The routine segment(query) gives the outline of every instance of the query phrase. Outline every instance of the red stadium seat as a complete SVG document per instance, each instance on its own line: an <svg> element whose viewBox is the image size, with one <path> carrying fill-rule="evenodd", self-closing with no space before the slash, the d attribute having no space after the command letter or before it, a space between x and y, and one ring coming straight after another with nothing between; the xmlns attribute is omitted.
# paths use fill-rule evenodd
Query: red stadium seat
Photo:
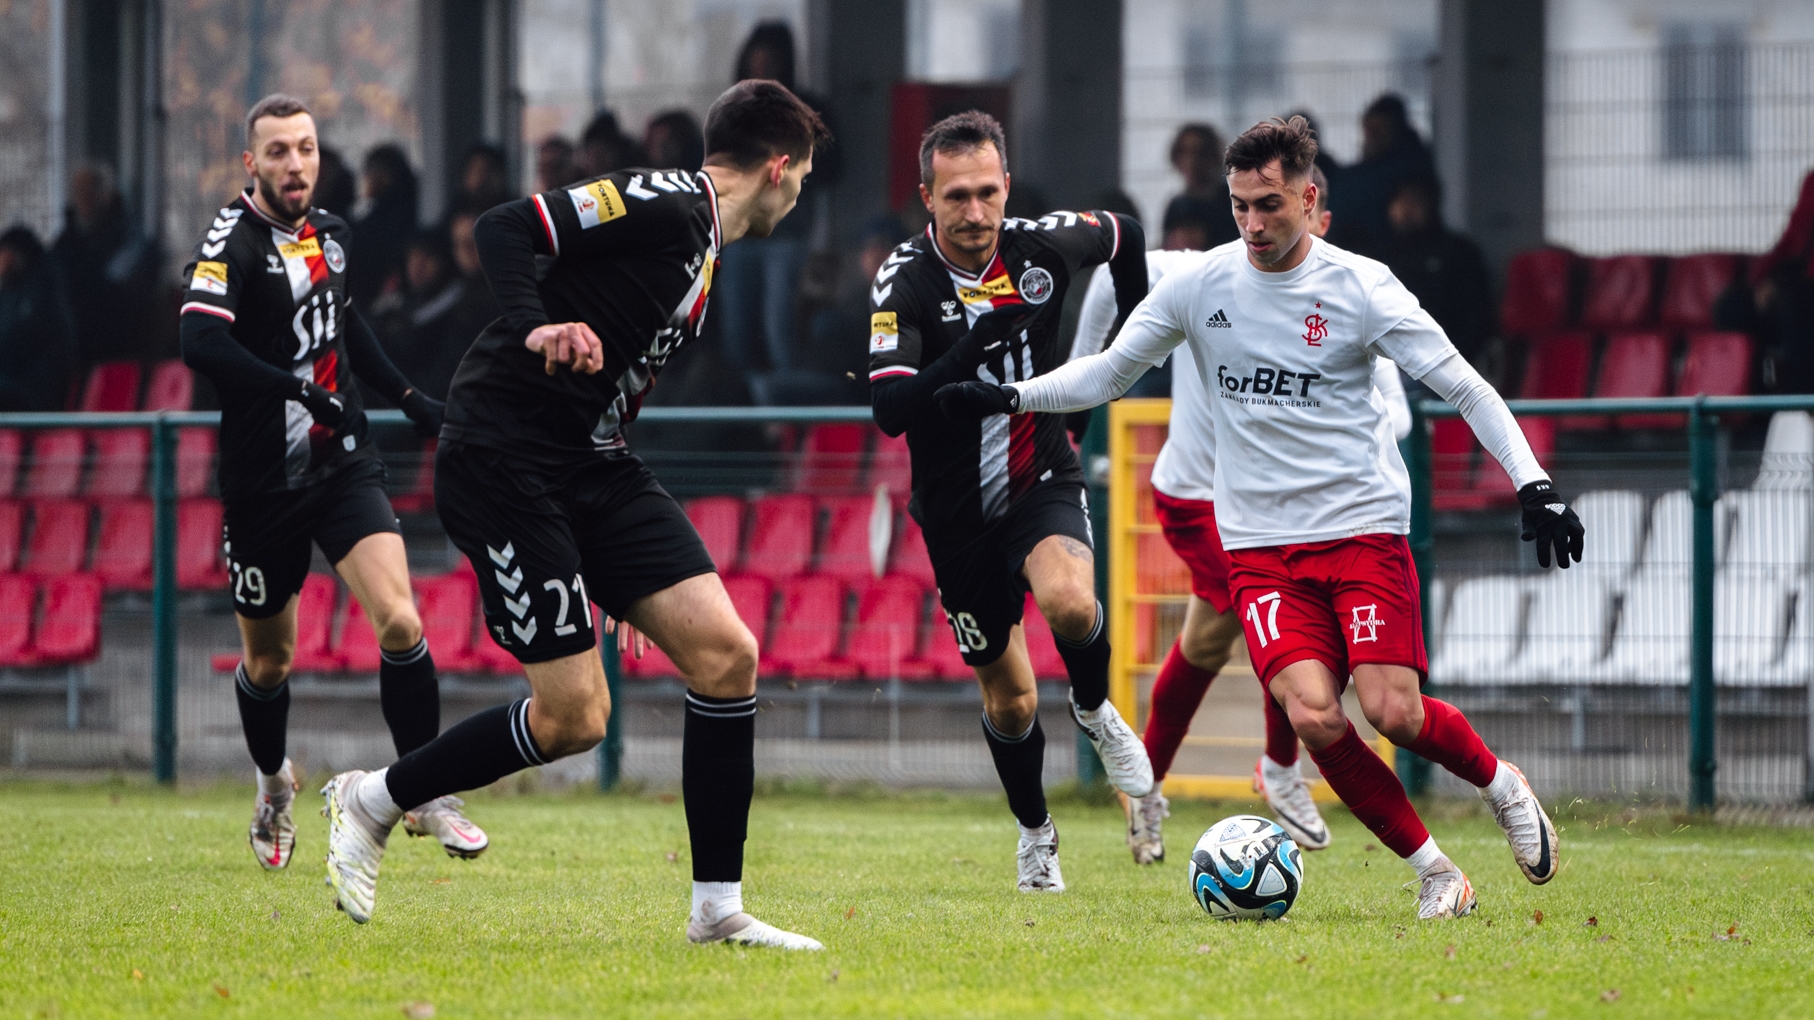
<svg viewBox="0 0 1814 1020"><path fill-rule="evenodd" d="M19 431L14 429L0 429L0 498L10 496L16 487L20 467L23 457L23 439Z"/></svg>
<svg viewBox="0 0 1814 1020"><path fill-rule="evenodd" d="M107 501L100 506L99 534L94 555L93 570L108 590L147 590L152 586L154 517L153 505L148 498Z"/></svg>
<svg viewBox="0 0 1814 1020"><path fill-rule="evenodd" d="M686 514L699 534L718 571L722 574L735 568L741 548L744 504L740 498L732 496L710 496L693 500L686 506Z"/></svg>
<svg viewBox="0 0 1814 1020"><path fill-rule="evenodd" d="M85 495L95 497L121 497L136 496L144 493L150 447L150 431L142 428L91 429L88 436L95 458Z"/></svg>
<svg viewBox="0 0 1814 1020"><path fill-rule="evenodd" d="M873 428L867 425L853 423L816 424L808 429L802 448L794 489L798 491L821 494L848 493L856 488Z"/></svg>
<svg viewBox="0 0 1814 1020"><path fill-rule="evenodd" d="M204 590L222 587L228 580L221 556L223 515L220 502L205 496L180 500L178 504L175 559L178 588L182 590Z"/></svg>
<svg viewBox="0 0 1814 1020"><path fill-rule="evenodd" d="M35 498L57 498L73 496L77 493L82 472L85 438L81 429L49 429L36 433L32 448L32 461L26 482L24 495Z"/></svg>
<svg viewBox="0 0 1814 1020"><path fill-rule="evenodd" d="M1581 326L1598 331L1641 329L1651 324L1656 303L1656 260L1651 256L1624 255L1588 260L1588 281L1582 307Z"/></svg>
<svg viewBox="0 0 1814 1020"><path fill-rule="evenodd" d="M523 667L512 654L498 645L490 635L481 615L478 622L481 633L473 642L474 658L484 667L485 671L493 675L507 677L524 675Z"/></svg>
<svg viewBox="0 0 1814 1020"><path fill-rule="evenodd" d="M1690 333L1686 347L1686 355L1672 395L1679 396L1743 396L1749 393L1753 367L1753 342L1748 334L1737 332L1705 331ZM1684 426L1687 416L1676 414L1621 415L1620 426L1626 428L1680 429ZM1744 415L1721 415L1722 422L1729 425L1743 424Z"/></svg>
<svg viewBox="0 0 1814 1020"><path fill-rule="evenodd" d="M297 611L297 632L293 671L298 672L335 672L342 668L341 660L332 647L333 625L335 621L338 587L334 577L327 574L311 572L306 578L299 596Z"/></svg>
<svg viewBox="0 0 1814 1020"><path fill-rule="evenodd" d="M903 515L902 529L894 542L888 565L888 572L914 578L929 587L935 587L936 583L922 530L910 516Z"/></svg>
<svg viewBox="0 0 1814 1020"><path fill-rule="evenodd" d="M1709 253L1674 258L1669 261L1658 317L1659 325L1669 329L1684 330L1707 329L1714 325L1714 307L1719 297L1732 283L1739 268L1740 257L1732 254Z"/></svg>
<svg viewBox="0 0 1814 1020"><path fill-rule="evenodd" d="M0 574L0 667L29 665L32 659L31 632L36 612L37 586L30 576L15 574Z"/></svg>
<svg viewBox="0 0 1814 1020"><path fill-rule="evenodd" d="M143 411L188 411L192 409L194 384L192 371L180 360L173 359L159 362L153 368L146 389L143 405Z"/></svg>
<svg viewBox="0 0 1814 1020"><path fill-rule="evenodd" d="M633 649L624 652L620 657L620 666L625 677L633 679L652 679L677 677L681 674L670 658L650 641L640 659L636 657ZM615 643L615 636L606 636L604 639Z"/></svg>
<svg viewBox="0 0 1814 1020"><path fill-rule="evenodd" d="M934 667L917 658L926 593L920 583L910 578L895 576L866 582L859 588L857 611L849 639L847 657L866 680L882 680L899 676L903 679L927 679L937 675Z"/></svg>
<svg viewBox="0 0 1814 1020"><path fill-rule="evenodd" d="M100 647L100 625L102 605L102 583L96 576L85 574L71 574L53 578L46 583L43 616L33 640L33 659L37 665L69 664L89 661L97 657Z"/></svg>
<svg viewBox="0 0 1814 1020"><path fill-rule="evenodd" d="M859 674L855 664L839 657L846 599L845 583L839 578L823 575L790 578L781 585L781 608L772 639L763 649L763 673L791 676L798 679L835 680L853 679Z"/></svg>
<svg viewBox="0 0 1814 1020"><path fill-rule="evenodd" d="M766 579L754 576L735 576L724 579L724 586L735 610L760 644L766 647L774 586Z"/></svg>
<svg viewBox="0 0 1814 1020"><path fill-rule="evenodd" d="M1483 452L1474 487L1474 494L1477 498L1476 507L1511 505L1516 503L1516 492L1509 476L1494 456ZM1558 424L1556 418L1532 416L1516 419L1540 465L1549 466L1553 459Z"/></svg>
<svg viewBox="0 0 1814 1020"><path fill-rule="evenodd" d="M872 490L878 485L887 484L890 496L897 508L904 507L911 494L911 454L905 435L889 437L878 430L875 437L875 446L866 483L867 487Z"/></svg>
<svg viewBox="0 0 1814 1020"><path fill-rule="evenodd" d="M1050 627L1040 611L1030 592L1024 605L1022 626L1029 656L1035 677L1041 680L1068 680L1068 672L1056 646Z"/></svg>
<svg viewBox="0 0 1814 1020"><path fill-rule="evenodd" d="M89 534L89 505L77 500L54 499L35 502L33 509L33 524L23 567L24 571L39 577L51 577L81 572L87 558Z"/></svg>
<svg viewBox="0 0 1814 1020"><path fill-rule="evenodd" d="M1472 491L1476 457L1479 446L1470 426L1463 419L1457 418L1435 418L1431 423L1431 473L1433 510L1452 511L1478 509L1481 504L1480 497Z"/></svg>
<svg viewBox="0 0 1814 1020"><path fill-rule="evenodd" d="M0 499L0 575L11 573L17 568L23 531L24 513L23 505L10 499Z"/></svg>
<svg viewBox="0 0 1814 1020"><path fill-rule="evenodd" d="M421 617L424 637L428 642L438 670L456 673L479 672L483 667L473 653L473 627L478 604L476 584L470 573L454 573L412 579Z"/></svg>
<svg viewBox="0 0 1814 1020"><path fill-rule="evenodd" d="M393 509L399 513L426 513L432 511L434 506L434 462L438 439L430 438L424 441L414 479L410 489L391 498Z"/></svg>
<svg viewBox="0 0 1814 1020"><path fill-rule="evenodd" d="M1568 399L1586 397L1593 360L1592 339L1585 333L1571 332L1542 337L1530 344L1520 396L1526 399Z"/></svg>
<svg viewBox="0 0 1814 1020"><path fill-rule="evenodd" d="M1660 332L1646 332L1615 334L1608 340L1595 388L1595 397L1662 397L1668 394L1672 360L1669 339ZM1668 427L1669 416L1645 415L1620 415L1616 421L1620 428L1641 428ZM1605 427L1604 417L1597 419L1597 427Z"/></svg>
<svg viewBox="0 0 1814 1020"><path fill-rule="evenodd" d="M935 595L927 619L917 668L926 670L947 681L969 681L974 679L974 670L964 662L947 618Z"/></svg>
<svg viewBox="0 0 1814 1020"><path fill-rule="evenodd" d="M206 427L185 427L178 430L176 457L177 468L176 495L180 498L201 496L206 494L217 442L217 434L214 429Z"/></svg>
<svg viewBox="0 0 1814 1020"><path fill-rule="evenodd" d="M97 364L89 374L79 409L84 412L124 412L137 410L141 370L139 364L133 361L116 361Z"/></svg>
<svg viewBox="0 0 1814 1020"><path fill-rule="evenodd" d="M1501 309L1501 326L1505 335L1529 337L1563 328L1569 324L1571 281L1575 256L1564 249L1547 248L1516 254L1508 265L1505 291Z"/></svg>
<svg viewBox="0 0 1814 1020"><path fill-rule="evenodd" d="M869 541L870 520L875 506L872 496L831 497L820 502L827 512L828 522L825 540L820 551L817 568L819 572L839 577L849 582L857 582L872 577Z"/></svg>
<svg viewBox="0 0 1814 1020"><path fill-rule="evenodd" d="M811 563L816 529L816 512L812 497L801 494L763 496L751 507L754 520L750 542L745 552L743 567L744 572L778 581L806 572Z"/></svg>
<svg viewBox="0 0 1814 1020"><path fill-rule="evenodd" d="M344 669L355 673L376 673L381 665L381 649L371 621L358 600L349 593L341 614L340 639L335 649Z"/></svg>

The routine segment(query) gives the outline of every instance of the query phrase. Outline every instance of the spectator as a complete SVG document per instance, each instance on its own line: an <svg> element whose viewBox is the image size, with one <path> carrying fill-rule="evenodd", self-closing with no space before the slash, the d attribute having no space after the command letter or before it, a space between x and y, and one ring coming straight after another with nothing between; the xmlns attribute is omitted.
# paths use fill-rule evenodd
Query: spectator
<svg viewBox="0 0 1814 1020"><path fill-rule="evenodd" d="M1493 306L1489 278L1481 251L1472 240L1448 228L1442 220L1439 182L1432 176L1413 176L1401 182L1392 194L1387 209L1392 234L1379 256L1433 317L1464 357L1478 365L1493 330Z"/></svg>
<svg viewBox="0 0 1814 1020"><path fill-rule="evenodd" d="M1810 172L1803 182L1785 231L1773 248L1753 262L1749 275L1763 347L1762 371L1764 387L1778 393L1814 393L1814 172Z"/></svg>
<svg viewBox="0 0 1814 1020"><path fill-rule="evenodd" d="M686 110L671 110L658 115L651 120L645 130L643 145L651 167L659 169L678 168L695 172L701 168L705 154L702 128L696 119Z"/></svg>
<svg viewBox="0 0 1814 1020"><path fill-rule="evenodd" d="M812 368L788 374L756 396L760 403L795 404L819 403L858 405L868 402L868 352L864 341L869 331L869 290L875 276L896 245L907 235L895 217L882 215L866 224L861 242L853 256L846 256L835 289L835 301L812 316L805 362Z"/></svg>
<svg viewBox="0 0 1814 1020"><path fill-rule="evenodd" d="M324 146L319 151L320 161L319 172L313 198L315 206L350 222L357 199L357 180L341 153L336 149Z"/></svg>
<svg viewBox="0 0 1814 1020"><path fill-rule="evenodd" d="M1390 92L1375 99L1363 113L1361 121L1363 139L1361 161L1340 171L1339 187L1331 190L1334 223L1331 243L1366 254L1377 255L1394 237L1387 208L1400 183L1415 177L1437 179L1431 154L1411 124L1403 98Z"/></svg>
<svg viewBox="0 0 1814 1020"><path fill-rule="evenodd" d="M579 157L581 176L596 176L629 167L645 165L647 161L637 142L624 134L614 113L609 110L599 110L582 134Z"/></svg>
<svg viewBox="0 0 1814 1020"><path fill-rule="evenodd" d="M418 228L418 181L401 146L388 142L369 151L363 164L364 192L370 204L365 215L352 224L353 255L348 276L348 294L358 307L369 307L389 288L399 287L405 247Z"/></svg>
<svg viewBox="0 0 1814 1020"><path fill-rule="evenodd" d="M1162 222L1167 223L1186 221L1206 225L1208 234L1200 248L1205 249L1239 239L1240 231L1234 220L1222 161L1224 142L1212 126L1202 123L1189 123L1181 127L1173 138L1169 154L1170 162L1184 180L1184 191L1168 203Z"/></svg>
<svg viewBox="0 0 1814 1020"><path fill-rule="evenodd" d="M537 192L543 192L556 190L584 176L575 162L575 150L573 144L562 136L552 135L542 141L537 149L536 160Z"/></svg>
<svg viewBox="0 0 1814 1020"><path fill-rule="evenodd" d="M462 166L461 189L454 202L477 207L482 211L512 199L507 182L506 158L502 149L492 143L478 142L467 149Z"/></svg>
<svg viewBox="0 0 1814 1020"><path fill-rule="evenodd" d="M0 411L52 411L60 409L69 383L75 327L50 259L38 237L27 227L15 226L0 234Z"/></svg>
<svg viewBox="0 0 1814 1020"><path fill-rule="evenodd" d="M1214 245L1209 241L1214 227L1210 221L1214 217L1205 209L1193 204L1173 202L1168 205L1162 225L1161 247L1166 250L1206 250ZM1228 215L1221 218L1233 221L1232 210Z"/></svg>
<svg viewBox="0 0 1814 1020"><path fill-rule="evenodd" d="M146 322L154 315L156 259L152 247L136 230L115 187L111 172L101 164L87 163L71 175L69 190L71 204L65 214L65 227L49 253L63 293L82 297L71 305L75 324L75 349L71 367L76 371L100 361L141 358L148 354L140 330L121 327L121 323Z"/></svg>

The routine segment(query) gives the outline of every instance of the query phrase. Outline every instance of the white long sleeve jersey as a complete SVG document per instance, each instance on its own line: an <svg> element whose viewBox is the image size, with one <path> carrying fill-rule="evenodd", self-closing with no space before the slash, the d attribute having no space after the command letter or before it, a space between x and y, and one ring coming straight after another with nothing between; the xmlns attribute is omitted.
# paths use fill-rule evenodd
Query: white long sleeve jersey
<svg viewBox="0 0 1814 1020"><path fill-rule="evenodd" d="M1167 439L1155 461L1150 482L1157 491L1178 499L1209 501L1214 499L1215 435L1209 400L1188 344L1180 344L1173 353L1172 400ZM1099 352L1113 326L1117 311L1112 278L1100 270L1091 278L1081 309L1071 354L1072 360ZM1395 439L1404 439L1411 427L1411 414L1397 366L1387 358L1376 358L1373 381L1390 413ZM1156 250L1146 253L1150 289L1176 268L1205 258L1208 253L1192 250Z"/></svg>
<svg viewBox="0 0 1814 1020"><path fill-rule="evenodd" d="M1211 412L1215 442L1213 495L1223 544L1228 549L1256 548L1409 531L1410 488L1385 401L1374 381L1375 359L1388 358L1453 402L1519 487L1547 477L1503 404L1460 357L1436 323L1384 265L1313 238L1305 262L1285 273L1266 273L1251 266L1239 241L1220 246L1171 270L1129 317L1112 348L1016 386L1022 411L1064 411L1090 406L1120 394L1148 367L1162 363L1179 344L1187 344Z"/></svg>

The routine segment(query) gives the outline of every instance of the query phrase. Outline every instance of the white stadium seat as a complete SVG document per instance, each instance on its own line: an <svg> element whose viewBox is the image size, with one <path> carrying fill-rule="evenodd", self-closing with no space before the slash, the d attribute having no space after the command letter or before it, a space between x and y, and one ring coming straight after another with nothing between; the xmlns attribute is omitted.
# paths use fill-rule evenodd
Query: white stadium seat
<svg viewBox="0 0 1814 1020"><path fill-rule="evenodd" d="M1611 596L1607 583L1601 577L1571 568L1568 572L1555 571L1529 587L1530 599L1523 650L1508 672L1520 681L1576 683L1597 680L1611 608Z"/></svg>
<svg viewBox="0 0 1814 1020"><path fill-rule="evenodd" d="M1760 472L1753 487L1764 490L1814 490L1814 420L1806 411L1784 411L1773 414L1768 428Z"/></svg>
<svg viewBox="0 0 1814 1020"><path fill-rule="evenodd" d="M1646 501L1641 493L1625 490L1605 490L1585 493L1575 502L1574 507L1589 535L1593 536L1588 557L1578 566L1615 584L1623 581L1635 567L1641 547Z"/></svg>
<svg viewBox="0 0 1814 1020"><path fill-rule="evenodd" d="M1728 572L1717 578L1715 590L1714 672L1716 682L1723 685L1748 686L1772 685L1778 680L1776 668L1789 621L1790 589L1784 582L1768 573Z"/></svg>
<svg viewBox="0 0 1814 1020"><path fill-rule="evenodd" d="M1686 684L1692 600L1688 571L1673 569L1641 570L1629 583L1612 648L1602 668L1603 675L1612 682L1652 685Z"/></svg>
<svg viewBox="0 0 1814 1020"><path fill-rule="evenodd" d="M1650 527L1640 566L1640 570L1675 569L1686 571L1692 568L1692 532L1693 508L1688 491L1672 491L1659 496L1652 507ZM1723 500L1716 503L1714 517L1715 563L1722 563L1729 504Z"/></svg>
<svg viewBox="0 0 1814 1020"><path fill-rule="evenodd" d="M1527 587L1526 581L1509 575L1473 578L1457 585L1452 593L1446 623L1442 629L1440 651L1431 664L1431 678L1436 683L1487 684L1507 680L1507 667L1517 649Z"/></svg>
<svg viewBox="0 0 1814 1020"><path fill-rule="evenodd" d="M1803 490L1733 490L1720 500L1728 504L1735 519L1732 537L1722 567L1752 572L1761 570L1780 575L1796 575L1807 571L1810 543L1811 508L1814 504L1814 495Z"/></svg>

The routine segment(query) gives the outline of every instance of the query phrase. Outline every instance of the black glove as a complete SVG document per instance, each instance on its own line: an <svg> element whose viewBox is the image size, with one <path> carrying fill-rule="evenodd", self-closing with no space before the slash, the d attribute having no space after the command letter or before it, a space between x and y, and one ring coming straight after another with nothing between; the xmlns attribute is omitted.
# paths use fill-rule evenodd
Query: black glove
<svg viewBox="0 0 1814 1020"><path fill-rule="evenodd" d="M400 402L400 408L406 416L414 425L418 434L425 438L431 438L439 435L444 420L445 403L423 394L419 389L412 388L405 393Z"/></svg>
<svg viewBox="0 0 1814 1020"><path fill-rule="evenodd" d="M1018 413L1020 395L1014 387L976 381L945 384L935 392L935 398L948 419L959 422L980 420L992 415Z"/></svg>
<svg viewBox="0 0 1814 1020"><path fill-rule="evenodd" d="M296 399L306 408L317 423L331 430L339 430L345 423L346 407L342 397L312 381L303 381L300 395Z"/></svg>
<svg viewBox="0 0 1814 1020"><path fill-rule="evenodd" d="M1552 547L1559 567L1567 569L1571 557L1576 563L1581 561L1584 542L1584 528L1574 511L1563 502L1548 479L1530 483L1519 490L1518 497L1522 510L1521 538L1525 541L1535 541L1538 561L1542 567L1549 568Z"/></svg>
<svg viewBox="0 0 1814 1020"><path fill-rule="evenodd" d="M993 351L1009 340L1029 323L1036 313L1024 305L1013 305L981 315L969 332L951 347L949 354L968 370L982 364Z"/></svg>

